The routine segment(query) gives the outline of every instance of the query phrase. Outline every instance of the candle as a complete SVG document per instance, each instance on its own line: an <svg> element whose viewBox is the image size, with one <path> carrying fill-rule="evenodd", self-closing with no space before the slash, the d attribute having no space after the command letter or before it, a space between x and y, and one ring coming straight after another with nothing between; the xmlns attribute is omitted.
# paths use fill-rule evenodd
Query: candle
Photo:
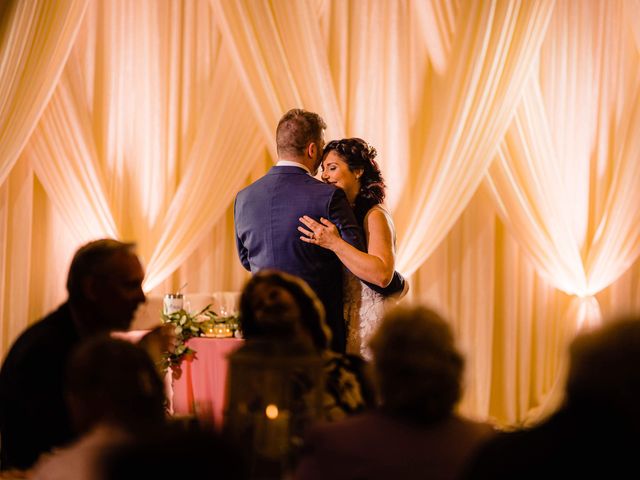
<svg viewBox="0 0 640 480"><path fill-rule="evenodd" d="M289 434L289 422L290 416L288 410L281 410L274 404L269 404L261 414L259 412L256 424L255 441L256 448L258 452L266 457L275 459L280 458L282 454L288 452Z"/></svg>

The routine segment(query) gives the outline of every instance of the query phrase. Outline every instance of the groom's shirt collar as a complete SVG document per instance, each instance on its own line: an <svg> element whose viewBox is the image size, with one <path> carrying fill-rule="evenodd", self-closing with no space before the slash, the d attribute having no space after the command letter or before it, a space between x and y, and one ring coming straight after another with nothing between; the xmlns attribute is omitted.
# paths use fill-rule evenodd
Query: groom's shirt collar
<svg viewBox="0 0 640 480"><path fill-rule="evenodd" d="M298 167L305 170L310 175L312 175L311 172L308 167L300 163L292 161L280 159L278 159L275 166L289 166Z"/></svg>

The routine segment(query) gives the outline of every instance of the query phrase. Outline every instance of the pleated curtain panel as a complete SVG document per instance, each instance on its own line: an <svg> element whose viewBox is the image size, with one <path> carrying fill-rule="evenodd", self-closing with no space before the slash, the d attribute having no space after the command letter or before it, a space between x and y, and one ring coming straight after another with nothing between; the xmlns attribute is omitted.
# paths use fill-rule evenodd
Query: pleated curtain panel
<svg viewBox="0 0 640 480"><path fill-rule="evenodd" d="M411 281L410 301L429 303L450 320L467 359L466 391L460 408L465 414L507 426L526 424L548 414L562 398L567 345L576 333L620 313L640 310L640 27L640 0L351 0L13 0L0 6L0 349L4 355L19 332L65 299L66 270L74 250L87 241L106 236L136 242L147 271L144 288L149 293L165 293L188 281L190 292L240 290L247 276L236 257L231 206L237 191L266 172L275 158L275 128L282 113L297 106L320 113L328 123L327 139L360 136L376 147L398 233L397 266Z"/></svg>

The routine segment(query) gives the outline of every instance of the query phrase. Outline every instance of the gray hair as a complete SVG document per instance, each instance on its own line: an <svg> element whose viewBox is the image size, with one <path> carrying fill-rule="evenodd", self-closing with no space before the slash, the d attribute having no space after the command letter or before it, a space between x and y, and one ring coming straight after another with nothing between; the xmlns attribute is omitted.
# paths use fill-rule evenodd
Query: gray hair
<svg viewBox="0 0 640 480"><path fill-rule="evenodd" d="M414 307L398 307L386 314L379 328L370 342L370 347L373 353L375 371L379 385L384 409L395 415L403 416L421 423L431 423L447 416L452 412L461 395L461 385L464 366L464 359L455 346L452 332L448 323L432 310L422 306Z"/></svg>

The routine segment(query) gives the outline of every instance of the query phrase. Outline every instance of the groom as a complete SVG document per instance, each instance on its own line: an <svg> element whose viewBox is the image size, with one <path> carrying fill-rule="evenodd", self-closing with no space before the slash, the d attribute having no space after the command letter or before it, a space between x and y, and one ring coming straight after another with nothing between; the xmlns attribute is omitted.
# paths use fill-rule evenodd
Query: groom
<svg viewBox="0 0 640 480"><path fill-rule="evenodd" d="M362 234L343 191L314 178L322 159L326 123L318 114L298 109L292 109L281 118L276 131L278 162L264 176L238 193L234 209L236 240L239 256L244 267L253 273L266 268L274 268L297 276L305 280L318 296L325 308L327 322L332 331L332 348L343 353L346 345L346 334L343 316L342 293L342 265L333 252L299 240L298 224L300 216L308 215L314 218L326 217L335 224L346 241L362 250L363 246Z"/></svg>
<svg viewBox="0 0 640 480"><path fill-rule="evenodd" d="M245 268L253 273L266 268L278 269L297 276L306 281L319 297L325 307L327 324L332 330L332 349L344 353L346 345L346 333L343 312L342 289L342 264L332 251L299 240L298 224L300 216L307 215L316 218L324 217L336 225L343 239L360 250L365 249L361 230L343 191L313 178L322 160L326 123L318 114L299 109L291 109L281 118L276 131L278 162L264 176L238 193L235 202L234 210L236 242L240 260ZM400 290L397 277L390 288Z"/></svg>

